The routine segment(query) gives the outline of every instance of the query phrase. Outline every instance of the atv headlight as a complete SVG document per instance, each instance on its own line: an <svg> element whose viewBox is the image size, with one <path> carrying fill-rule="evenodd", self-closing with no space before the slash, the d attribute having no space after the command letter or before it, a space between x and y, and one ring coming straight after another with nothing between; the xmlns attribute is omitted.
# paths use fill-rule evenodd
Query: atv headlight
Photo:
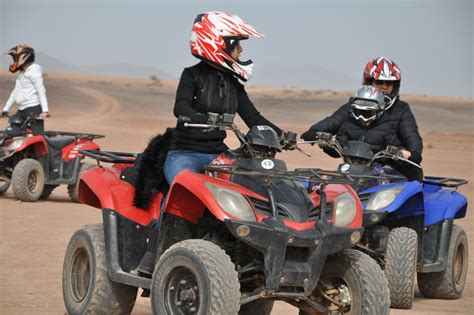
<svg viewBox="0 0 474 315"><path fill-rule="evenodd" d="M203 184L209 189L209 190L223 210L230 215L241 220L245 221L249 221L256 222L257 220L254 212L251 206L245 197L240 193L230 189L224 188L207 182Z"/></svg>
<svg viewBox="0 0 474 315"><path fill-rule="evenodd" d="M25 143L26 139L23 138L23 139L16 140L11 143L8 145L8 149L9 151L13 151L20 147Z"/></svg>
<svg viewBox="0 0 474 315"><path fill-rule="evenodd" d="M388 206L397 198L399 194L403 189L403 187L394 187L396 188L392 188L379 191L372 196L369 201L365 209L371 211L377 211L382 209Z"/></svg>
<svg viewBox="0 0 474 315"><path fill-rule="evenodd" d="M345 192L338 196L335 200L335 226L346 226L351 223L352 223L355 218L357 211L357 205L355 200L351 193Z"/></svg>

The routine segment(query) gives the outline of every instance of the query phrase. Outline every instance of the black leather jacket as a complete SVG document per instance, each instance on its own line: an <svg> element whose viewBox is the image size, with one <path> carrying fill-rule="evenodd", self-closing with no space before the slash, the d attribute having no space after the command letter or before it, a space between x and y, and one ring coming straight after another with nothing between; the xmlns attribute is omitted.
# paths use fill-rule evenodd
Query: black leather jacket
<svg viewBox="0 0 474 315"><path fill-rule="evenodd" d="M368 127L356 120L350 113L350 103L343 104L335 113L312 126L306 133L302 134L302 138L306 140L313 140L317 131L328 132L336 136L338 140L343 147L349 140L361 140L371 145L373 152L377 152L383 150L388 145L402 147L411 152L410 160L416 163L421 163L423 146L421 137L418 131L418 126L408 104L398 98L391 108L385 112L381 118ZM330 151L324 150L332 156L339 156Z"/></svg>

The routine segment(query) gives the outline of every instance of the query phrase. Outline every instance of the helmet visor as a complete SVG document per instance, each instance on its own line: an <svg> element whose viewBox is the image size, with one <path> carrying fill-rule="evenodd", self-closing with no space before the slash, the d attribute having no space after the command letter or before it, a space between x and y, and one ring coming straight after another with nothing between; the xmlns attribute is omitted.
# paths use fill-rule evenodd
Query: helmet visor
<svg viewBox="0 0 474 315"><path fill-rule="evenodd" d="M366 121L371 121L377 119L378 105L379 104L374 101L368 100L355 100L353 104L352 105L352 112L354 116L356 119L360 119Z"/></svg>

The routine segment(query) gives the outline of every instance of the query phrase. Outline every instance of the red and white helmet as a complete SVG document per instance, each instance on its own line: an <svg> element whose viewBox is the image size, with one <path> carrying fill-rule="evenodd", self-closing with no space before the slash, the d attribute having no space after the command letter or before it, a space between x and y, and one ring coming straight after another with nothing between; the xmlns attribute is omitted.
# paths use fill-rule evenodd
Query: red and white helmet
<svg viewBox="0 0 474 315"><path fill-rule="evenodd" d="M190 43L191 53L196 57L222 70L229 72L245 82L251 77L253 64L251 60L245 61L236 60L231 56L231 52L235 45L240 40L248 39L250 36L263 37L265 36L250 25L245 23L240 17L222 12L207 12L197 16L194 23L191 34Z"/></svg>
<svg viewBox="0 0 474 315"><path fill-rule="evenodd" d="M391 95L386 95L387 103L386 110L390 108L393 104L397 98L399 93L401 81L401 73L400 69L395 62L387 58L383 57L379 57L369 60L364 69L362 84L367 85L372 85L374 80L387 81L393 81L393 89Z"/></svg>

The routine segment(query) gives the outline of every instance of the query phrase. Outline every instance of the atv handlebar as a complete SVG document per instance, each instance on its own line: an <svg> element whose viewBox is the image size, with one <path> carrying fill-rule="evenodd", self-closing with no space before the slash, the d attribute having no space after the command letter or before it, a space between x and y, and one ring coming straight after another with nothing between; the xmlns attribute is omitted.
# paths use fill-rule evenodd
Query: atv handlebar
<svg viewBox="0 0 474 315"><path fill-rule="evenodd" d="M196 123L191 116L178 116L178 123L182 123L186 127L190 127L208 129L229 130L233 131L236 135L240 142L246 146L251 147L247 140L245 136L235 123L233 122L235 115L226 113L222 114L212 113L207 113L207 122L202 124L202 120ZM290 150L295 149L299 151L309 157L312 155L304 151L297 145L290 149L283 148L283 149ZM281 136L279 140L283 140Z"/></svg>
<svg viewBox="0 0 474 315"><path fill-rule="evenodd" d="M324 132L316 132L316 139L311 141L301 141L297 144L317 144L321 148L328 147L334 149L347 163L352 163L349 157L343 155L343 149L340 144L337 140L332 134ZM375 161L379 159L390 159L396 161L402 161L406 163L410 164L418 168L423 169L420 165L409 160L404 158L401 153L401 148L396 147L394 146L388 145L385 150L376 153L371 160L366 163L369 167Z"/></svg>

